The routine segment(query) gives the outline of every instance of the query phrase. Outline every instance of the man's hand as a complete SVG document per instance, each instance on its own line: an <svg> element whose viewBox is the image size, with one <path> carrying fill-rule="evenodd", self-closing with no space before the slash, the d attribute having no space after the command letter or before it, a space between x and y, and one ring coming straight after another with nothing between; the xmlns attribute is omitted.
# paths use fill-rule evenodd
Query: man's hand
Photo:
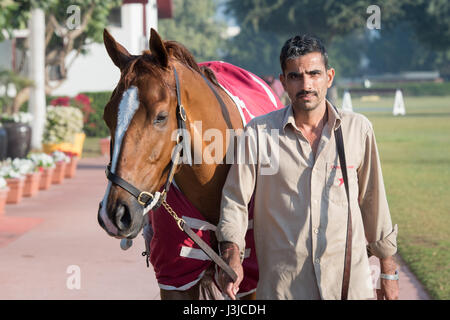
<svg viewBox="0 0 450 320"><path fill-rule="evenodd" d="M399 292L399 280L394 280L380 279L381 289L376 289L377 295L377 300L398 300ZM397 268L397 266L392 256L384 259L380 259L381 273L387 274L394 275Z"/></svg>
<svg viewBox="0 0 450 320"><path fill-rule="evenodd" d="M381 279L381 289L377 289L377 300L398 300L398 296L399 290L398 280L393 280Z"/></svg>
<svg viewBox="0 0 450 320"><path fill-rule="evenodd" d="M243 279L243 269L242 265L240 261L239 249L237 245L230 242L221 243L221 249L222 257L227 264L235 271L238 276L236 282L233 283L233 281L224 271L220 269L219 274L219 284L221 287L223 292L225 292L231 299L236 300L236 295L239 290L239 286Z"/></svg>

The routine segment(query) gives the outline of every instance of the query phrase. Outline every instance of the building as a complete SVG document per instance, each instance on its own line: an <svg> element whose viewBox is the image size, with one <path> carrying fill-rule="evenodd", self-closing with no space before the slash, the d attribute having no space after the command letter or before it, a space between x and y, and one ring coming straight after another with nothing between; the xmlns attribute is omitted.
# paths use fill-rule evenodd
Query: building
<svg viewBox="0 0 450 320"><path fill-rule="evenodd" d="M157 29L158 19L171 18L173 10L172 0L124 0L122 6L112 10L107 28L114 38L125 47L132 54L140 54L143 50L148 48L148 42L150 28ZM77 57L69 69L67 78L62 85L53 91L51 95L66 95L73 96L80 92L99 91L111 91L119 81L120 72L109 58L103 43L94 43L87 47L88 53ZM18 30L13 33L16 38L0 42L0 69L12 69L18 62L15 52L15 42L28 36L28 30ZM67 61L71 61L76 52L74 51L67 56ZM52 77L57 77L57 72L51 72Z"/></svg>

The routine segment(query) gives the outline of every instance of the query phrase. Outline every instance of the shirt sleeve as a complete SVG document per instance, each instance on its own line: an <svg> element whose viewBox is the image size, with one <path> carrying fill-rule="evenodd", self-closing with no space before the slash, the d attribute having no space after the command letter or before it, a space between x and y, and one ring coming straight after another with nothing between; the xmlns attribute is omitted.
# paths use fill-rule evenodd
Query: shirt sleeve
<svg viewBox="0 0 450 320"><path fill-rule="evenodd" d="M379 156L374 133L372 126L370 125L366 135L364 152L362 163L358 170L359 200L366 237L368 243L367 248L369 255L374 255L380 258L385 258L394 255L397 250L397 238L398 228L396 224L393 228L386 195Z"/></svg>
<svg viewBox="0 0 450 320"><path fill-rule="evenodd" d="M216 234L218 241L223 241L232 242L238 245L242 260L244 255L245 247L245 237L248 225L248 205L251 199L255 187L257 167L257 146L256 142L257 136L256 130L250 122L237 140L235 151L234 163L232 164L223 188L222 193L220 219L217 227Z"/></svg>

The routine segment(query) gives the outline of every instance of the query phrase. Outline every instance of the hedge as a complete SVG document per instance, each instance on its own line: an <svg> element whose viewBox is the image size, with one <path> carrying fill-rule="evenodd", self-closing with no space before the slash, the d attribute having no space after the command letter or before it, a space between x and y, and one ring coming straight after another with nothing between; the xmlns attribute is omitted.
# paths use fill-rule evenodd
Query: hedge
<svg viewBox="0 0 450 320"><path fill-rule="evenodd" d="M103 119L104 109L107 103L110 99L112 92L107 91L105 92L80 92L86 95L91 99L91 106L95 111L90 115L88 124L85 126L84 131L88 137L100 137L104 138L110 135L110 132Z"/></svg>
<svg viewBox="0 0 450 320"><path fill-rule="evenodd" d="M381 93L385 89L401 89L404 96L445 96L450 95L450 82L436 83L425 82L421 83L417 82L405 83L374 83L369 90L373 92L373 94L377 94L377 88ZM339 96L342 96L344 90L349 89L351 93L352 88L357 89L364 89L362 84L359 86L353 86L348 88L344 87L338 86L338 92Z"/></svg>
<svg viewBox="0 0 450 320"><path fill-rule="evenodd" d="M106 137L110 135L109 129L107 128L106 124L103 119L104 108L111 96L111 92L107 91L103 92L80 92L89 97L91 101L91 107L93 108L94 112L90 114L88 122L84 126L83 130L88 137L98 137L102 138ZM58 97L56 96L46 96L47 105L50 105L50 101Z"/></svg>

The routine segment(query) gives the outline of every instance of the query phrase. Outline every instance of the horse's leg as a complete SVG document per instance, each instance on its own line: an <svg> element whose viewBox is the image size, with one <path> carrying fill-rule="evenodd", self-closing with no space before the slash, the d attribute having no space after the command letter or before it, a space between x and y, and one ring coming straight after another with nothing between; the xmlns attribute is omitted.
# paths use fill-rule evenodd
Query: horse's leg
<svg viewBox="0 0 450 320"><path fill-rule="evenodd" d="M211 263L199 283L199 296L201 300L223 300L224 296L221 291L217 286L214 280L215 268L215 264Z"/></svg>
<svg viewBox="0 0 450 320"><path fill-rule="evenodd" d="M256 292L252 292L254 293L251 293L247 295L240 297L239 300L255 300L256 298Z"/></svg>
<svg viewBox="0 0 450 320"><path fill-rule="evenodd" d="M160 289L160 294L161 300L199 300L199 284L196 284L196 285L187 290L183 291L175 290L170 290Z"/></svg>
<svg viewBox="0 0 450 320"><path fill-rule="evenodd" d="M212 263L205 272L205 273L198 283L189 289L184 291L172 290L167 290L161 289L160 292L161 300L223 300L224 296L214 283L213 278L214 273L215 269Z"/></svg>

